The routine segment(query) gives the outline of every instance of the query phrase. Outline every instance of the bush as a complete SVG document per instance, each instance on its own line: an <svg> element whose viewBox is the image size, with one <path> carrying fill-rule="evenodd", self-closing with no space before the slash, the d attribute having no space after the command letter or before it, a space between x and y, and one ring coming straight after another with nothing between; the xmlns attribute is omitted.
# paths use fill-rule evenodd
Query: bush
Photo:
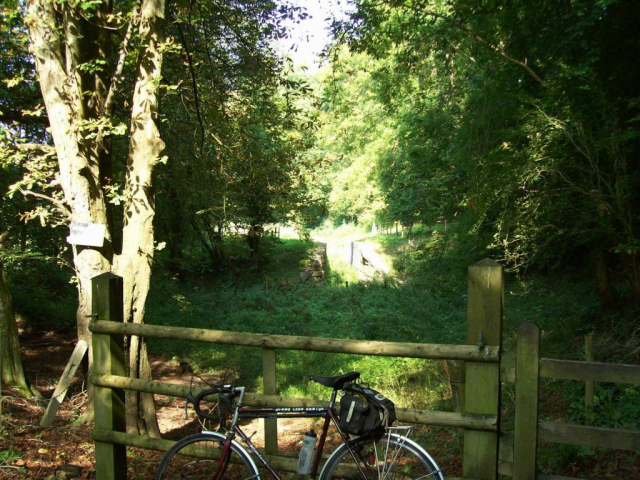
<svg viewBox="0 0 640 480"><path fill-rule="evenodd" d="M7 269L7 275L15 312L18 317L22 319L24 328L34 331L73 331L76 327L76 314L78 298L77 290L73 282L73 278L69 270L61 268L46 261L29 261L29 262L13 264L11 269Z"/></svg>

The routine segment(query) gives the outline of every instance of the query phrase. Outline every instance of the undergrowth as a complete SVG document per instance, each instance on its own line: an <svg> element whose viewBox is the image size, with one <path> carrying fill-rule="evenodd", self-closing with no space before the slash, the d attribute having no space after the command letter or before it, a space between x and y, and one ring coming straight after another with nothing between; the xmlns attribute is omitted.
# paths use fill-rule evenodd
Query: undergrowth
<svg viewBox="0 0 640 480"><path fill-rule="evenodd" d="M8 282L15 312L23 328L30 331L74 331L76 327L77 292L76 285L72 283L70 270L61 268L54 264L44 260L32 260L13 264L7 270Z"/></svg>

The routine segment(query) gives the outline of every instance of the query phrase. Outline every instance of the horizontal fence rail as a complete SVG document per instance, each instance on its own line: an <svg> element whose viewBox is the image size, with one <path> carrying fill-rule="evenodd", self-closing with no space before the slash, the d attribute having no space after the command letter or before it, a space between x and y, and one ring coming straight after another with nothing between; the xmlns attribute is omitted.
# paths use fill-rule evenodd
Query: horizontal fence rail
<svg viewBox="0 0 640 480"><path fill-rule="evenodd" d="M464 428L476 430L497 431L497 417L448 412L397 408L398 421L417 424ZM189 391L196 395L205 389L162 382L136 379L112 375L95 375L90 378L94 385L110 388L116 388L176 397L185 399ZM329 401L301 398L286 397L275 395L264 395L246 392L244 396L244 403L249 406L264 407L292 407L315 406L329 406ZM213 395L207 400L215 400L217 396ZM339 404L335 407L339 411Z"/></svg>
<svg viewBox="0 0 640 480"><path fill-rule="evenodd" d="M540 378L547 378L584 381L605 382L640 385L640 366L635 365L615 364L592 362L560 360L540 358Z"/></svg>
<svg viewBox="0 0 640 480"><path fill-rule="evenodd" d="M602 447L623 450L640 452L640 431L607 428L545 422L541 421L538 425L539 442L560 443L578 445L594 448Z"/></svg>
<svg viewBox="0 0 640 480"><path fill-rule="evenodd" d="M499 362L499 346L485 346L481 348L471 345L428 344L349 340L299 336L273 335L190 328L128 323L119 323L107 321L94 321L90 327L91 333L134 335L157 338L194 341L209 343L238 345L239 346L349 354L430 359L443 359L495 363Z"/></svg>
<svg viewBox="0 0 640 480"><path fill-rule="evenodd" d="M635 365L563 360L540 358L539 362L540 366L539 374L540 378L563 380L590 381L604 383L615 383L640 385L640 366ZM502 382L512 384L516 382L516 352L506 352L501 355L500 365Z"/></svg>

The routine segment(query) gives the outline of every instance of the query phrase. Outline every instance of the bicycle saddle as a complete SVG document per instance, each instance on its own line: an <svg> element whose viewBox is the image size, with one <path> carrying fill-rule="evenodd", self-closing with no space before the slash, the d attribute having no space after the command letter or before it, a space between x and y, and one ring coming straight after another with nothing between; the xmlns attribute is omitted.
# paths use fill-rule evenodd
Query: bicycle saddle
<svg viewBox="0 0 640 480"><path fill-rule="evenodd" d="M351 372L346 374L337 376L328 376L310 375L309 379L327 387L331 387L335 390L343 389L344 385L357 379L361 376L359 372Z"/></svg>

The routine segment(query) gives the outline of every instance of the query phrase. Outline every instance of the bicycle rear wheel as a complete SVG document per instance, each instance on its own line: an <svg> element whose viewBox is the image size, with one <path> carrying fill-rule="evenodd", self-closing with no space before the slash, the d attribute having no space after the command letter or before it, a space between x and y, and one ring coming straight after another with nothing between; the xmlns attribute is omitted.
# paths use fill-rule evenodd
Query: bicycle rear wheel
<svg viewBox="0 0 640 480"><path fill-rule="evenodd" d="M196 480L205 479L210 480L214 479L220 463L221 452L225 442L226 436L217 432L204 432L186 437L179 441L166 453L161 462L156 473L155 480L172 480L185 479ZM236 442L232 441L225 473L221 478L232 480L260 480L258 469L247 451Z"/></svg>
<svg viewBox="0 0 640 480"><path fill-rule="evenodd" d="M349 441L358 463L354 459L346 445L339 447L328 459L320 475L320 480L328 480L337 478L358 479L363 478L361 469L367 479L386 480L396 479L429 480L444 480L443 474L434 461L424 449L405 436L389 432L379 435L367 435Z"/></svg>

